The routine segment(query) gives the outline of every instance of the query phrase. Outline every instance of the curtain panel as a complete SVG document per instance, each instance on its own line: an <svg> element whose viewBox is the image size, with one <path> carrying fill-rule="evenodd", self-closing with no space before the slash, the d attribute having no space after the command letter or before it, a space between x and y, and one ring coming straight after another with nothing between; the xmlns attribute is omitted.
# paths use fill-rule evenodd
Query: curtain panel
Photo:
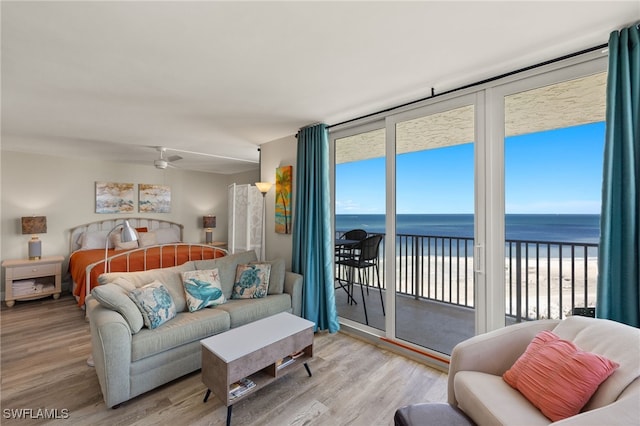
<svg viewBox="0 0 640 426"><path fill-rule="evenodd" d="M597 293L596 316L640 327L640 195L638 191L640 180L640 32L637 25L618 31L612 32L609 39L609 63L607 89L606 123L599 260L599 269Z"/></svg>
<svg viewBox="0 0 640 426"><path fill-rule="evenodd" d="M331 220L329 181L329 144L326 124L321 124L301 129L298 134L295 210L296 216L293 229L292 270L304 276L302 316L307 319L316 323L316 330L328 330L333 333L339 331L334 291L333 260L333 248L331 230Z"/></svg>

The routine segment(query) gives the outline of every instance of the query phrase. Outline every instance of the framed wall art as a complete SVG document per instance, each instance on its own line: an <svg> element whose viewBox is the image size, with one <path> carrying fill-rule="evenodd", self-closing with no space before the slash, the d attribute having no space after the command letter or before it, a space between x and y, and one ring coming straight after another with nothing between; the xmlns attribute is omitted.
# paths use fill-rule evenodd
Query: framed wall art
<svg viewBox="0 0 640 426"><path fill-rule="evenodd" d="M165 185L147 184L139 184L139 212L152 213L170 213L171 201L171 193L170 186Z"/></svg>
<svg viewBox="0 0 640 426"><path fill-rule="evenodd" d="M95 213L132 213L134 210L134 183L101 182L97 181L95 184Z"/></svg>
<svg viewBox="0 0 640 426"><path fill-rule="evenodd" d="M292 232L291 221L291 204L292 182L292 165L284 166L276 168L275 215L275 229L276 233L289 234Z"/></svg>

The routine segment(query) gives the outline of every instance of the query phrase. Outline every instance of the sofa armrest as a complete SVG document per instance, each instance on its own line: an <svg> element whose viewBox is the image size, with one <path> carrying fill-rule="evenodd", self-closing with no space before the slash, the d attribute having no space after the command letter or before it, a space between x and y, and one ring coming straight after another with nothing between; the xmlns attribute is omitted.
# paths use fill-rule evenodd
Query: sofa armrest
<svg viewBox="0 0 640 426"><path fill-rule="evenodd" d="M292 312L294 315L301 316L302 314L302 300L303 280L303 276L300 274L288 271L285 272L284 292L289 294L291 297L292 308Z"/></svg>
<svg viewBox="0 0 640 426"><path fill-rule="evenodd" d="M131 343L132 339L131 331L125 319L118 312L105 308L93 296L88 296L85 302L91 330L91 339L93 360L106 405L112 407L130 398Z"/></svg>
<svg viewBox="0 0 640 426"><path fill-rule="evenodd" d="M454 390L454 376L459 371L477 371L500 376L512 366L538 332L555 328L560 320L541 320L517 324L475 336L456 345L452 351L449 368L448 381L448 402L454 406L458 406Z"/></svg>
<svg viewBox="0 0 640 426"><path fill-rule="evenodd" d="M637 424L640 417L640 404L637 403L640 401L640 378L636 378L624 391L615 402L600 408L587 411L557 422L552 423L553 426L572 426L595 425L600 425L623 426Z"/></svg>

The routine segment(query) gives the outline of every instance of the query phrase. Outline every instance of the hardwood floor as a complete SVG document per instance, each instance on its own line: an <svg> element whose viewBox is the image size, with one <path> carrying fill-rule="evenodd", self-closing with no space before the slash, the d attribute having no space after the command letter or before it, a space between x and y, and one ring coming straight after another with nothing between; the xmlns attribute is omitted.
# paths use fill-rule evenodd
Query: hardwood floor
<svg viewBox="0 0 640 426"><path fill-rule="evenodd" d="M227 409L213 396L203 404L205 389L198 371L126 402L117 409L110 409L105 406L95 372L85 364L90 351L89 326L72 296L64 296L57 300L47 299L18 303L11 309L3 304L0 311L1 377L0 393L1 421L2 425L68 424L91 425L225 425ZM309 378L302 367L234 406L231 425L332 425L393 425L393 413L399 407L410 403L446 400L446 374L343 333L331 334L322 331L315 336L314 357L309 363L314 376ZM20 420L13 418L18 414L28 417ZM57 420L43 419L47 416L58 416Z"/></svg>

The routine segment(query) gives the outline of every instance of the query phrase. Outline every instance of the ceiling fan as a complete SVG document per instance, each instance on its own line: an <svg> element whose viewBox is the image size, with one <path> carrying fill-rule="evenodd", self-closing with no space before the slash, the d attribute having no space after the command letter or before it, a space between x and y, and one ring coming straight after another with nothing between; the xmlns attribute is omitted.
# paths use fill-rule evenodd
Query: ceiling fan
<svg viewBox="0 0 640 426"><path fill-rule="evenodd" d="M166 151L167 149L163 147L156 147L156 150L160 153L160 157L154 161L154 166L159 169L165 169L168 167L176 167L171 163L182 159L183 157L177 155L173 155L165 158Z"/></svg>

